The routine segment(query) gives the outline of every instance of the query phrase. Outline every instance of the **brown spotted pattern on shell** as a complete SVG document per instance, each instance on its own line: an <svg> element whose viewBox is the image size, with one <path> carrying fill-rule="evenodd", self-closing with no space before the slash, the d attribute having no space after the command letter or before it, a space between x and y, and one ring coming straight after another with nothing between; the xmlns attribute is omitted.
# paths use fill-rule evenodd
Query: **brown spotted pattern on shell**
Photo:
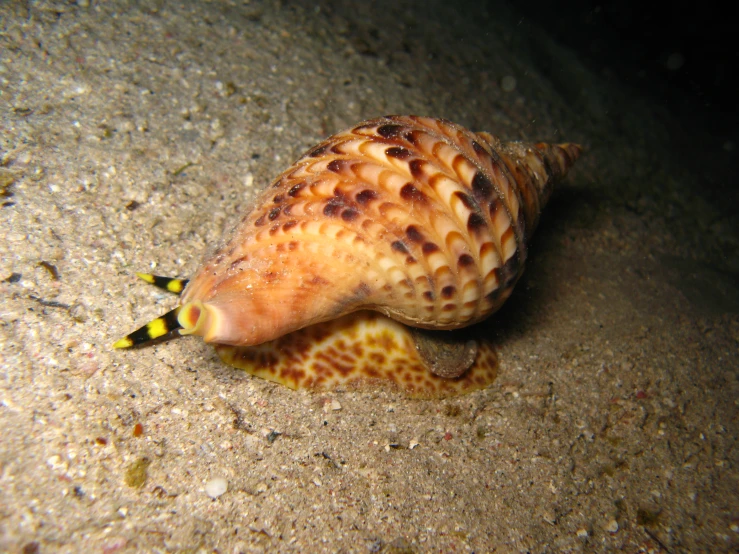
<svg viewBox="0 0 739 554"><path fill-rule="evenodd" d="M389 116L367 121L335 135L310 150L268 187L222 246L202 266L184 289L180 306L116 343L123 348L139 344L179 328L179 333L203 336L227 363L293 388L326 389L382 381L391 383L413 396L446 396L487 386L495 377L497 362L489 341L462 337L458 345L421 330L413 332L406 326L439 331L463 328L487 317L503 304L523 271L529 241L556 180L564 176L580 154L579 145L504 143L487 133L473 133L446 120L412 116ZM182 281L141 274L145 280L172 291L184 287Z"/></svg>

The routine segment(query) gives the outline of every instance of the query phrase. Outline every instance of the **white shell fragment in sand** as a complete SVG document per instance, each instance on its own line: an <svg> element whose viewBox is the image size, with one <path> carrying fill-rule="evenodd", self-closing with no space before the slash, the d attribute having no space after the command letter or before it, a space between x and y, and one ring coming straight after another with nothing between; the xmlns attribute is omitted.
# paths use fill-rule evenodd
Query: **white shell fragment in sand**
<svg viewBox="0 0 739 554"><path fill-rule="evenodd" d="M208 496L214 499L218 498L225 493L228 489L228 483L226 479L221 477L217 477L208 481L205 485L205 491Z"/></svg>

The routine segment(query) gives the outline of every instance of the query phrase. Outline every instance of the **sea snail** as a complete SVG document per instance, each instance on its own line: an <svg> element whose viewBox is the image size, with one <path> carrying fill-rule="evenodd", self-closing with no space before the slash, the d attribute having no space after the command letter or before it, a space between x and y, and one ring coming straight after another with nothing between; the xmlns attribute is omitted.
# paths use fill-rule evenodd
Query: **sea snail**
<svg viewBox="0 0 739 554"><path fill-rule="evenodd" d="M412 116L388 116L366 121L333 136L307 152L269 186L220 247L207 259L189 282L146 275L145 280L182 295L177 308L115 343L115 347L126 348L172 333L199 335L215 346L222 360L256 375L297 388L326 389L388 379L412 396L443 396L486 387L495 377L496 357L486 340L473 340L469 333L427 333L418 329L454 331L480 321L500 308L524 270L528 243L555 181L566 174L582 150L577 144L505 143L487 133L474 133L446 120Z"/></svg>

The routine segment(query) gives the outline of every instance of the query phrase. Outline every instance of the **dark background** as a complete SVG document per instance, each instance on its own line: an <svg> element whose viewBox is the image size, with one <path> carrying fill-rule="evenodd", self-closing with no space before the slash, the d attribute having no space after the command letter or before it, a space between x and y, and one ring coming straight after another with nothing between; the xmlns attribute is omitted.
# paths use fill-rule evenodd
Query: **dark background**
<svg viewBox="0 0 739 554"><path fill-rule="evenodd" d="M691 130L710 134L720 141L722 147L731 140L735 150L739 120L737 106L739 88L736 84L739 61L734 14L712 3L701 2L684 4L642 1L603 1L572 0L568 2L510 2L513 9L544 28L561 43L577 51L579 56L595 71L608 78L613 78L647 96L680 117ZM682 58L682 65L669 67L671 61ZM495 2L489 2L489 8L493 9Z"/></svg>

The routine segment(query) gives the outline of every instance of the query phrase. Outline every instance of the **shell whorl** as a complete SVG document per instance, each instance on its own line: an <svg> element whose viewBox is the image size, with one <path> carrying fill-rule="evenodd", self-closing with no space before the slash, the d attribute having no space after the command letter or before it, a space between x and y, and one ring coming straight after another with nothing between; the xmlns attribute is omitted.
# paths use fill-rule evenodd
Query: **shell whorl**
<svg viewBox="0 0 739 554"><path fill-rule="evenodd" d="M473 133L445 120L411 116L389 116L365 122L332 136L311 150L275 180L235 230L230 240L203 265L183 294L180 321L186 333L202 334L208 342L238 345L258 344L304 327L361 309L373 309L412 326L440 329L459 328L485 318L500 307L523 271L528 241L551 191L553 180L564 175L581 152L577 145L503 143L487 133Z"/></svg>

